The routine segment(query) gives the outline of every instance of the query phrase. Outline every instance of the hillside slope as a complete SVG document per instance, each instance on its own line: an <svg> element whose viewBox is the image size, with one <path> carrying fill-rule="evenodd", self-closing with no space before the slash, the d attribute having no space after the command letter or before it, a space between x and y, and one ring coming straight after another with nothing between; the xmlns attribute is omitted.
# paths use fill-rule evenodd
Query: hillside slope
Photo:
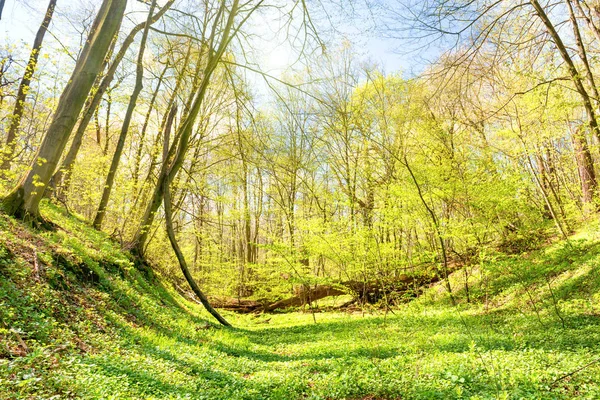
<svg viewBox="0 0 600 400"><path fill-rule="evenodd" d="M460 305L452 307L440 286L434 286L419 299L387 314L374 310L356 314L338 313L297 313L254 316L225 313L236 329L225 329L215 326L200 306L183 298L158 275L150 278L136 268L130 256L105 236L55 206L44 205L42 213L59 227L53 232L37 232L0 213L0 399L126 398L131 399L434 399L534 398L541 399L600 398L600 236L597 228L589 228L568 242L556 242L539 251L513 256L494 254L467 272L470 304L465 303L464 274L456 273L452 280Z"/></svg>

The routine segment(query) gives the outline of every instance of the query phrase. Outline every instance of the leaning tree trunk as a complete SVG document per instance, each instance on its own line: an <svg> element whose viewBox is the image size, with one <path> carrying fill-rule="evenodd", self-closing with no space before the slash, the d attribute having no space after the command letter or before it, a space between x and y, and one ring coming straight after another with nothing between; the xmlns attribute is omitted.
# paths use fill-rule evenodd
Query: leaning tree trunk
<svg viewBox="0 0 600 400"><path fill-rule="evenodd" d="M230 327L231 326L212 306L206 296L199 287L191 275L184 256L178 244L176 239L172 221L172 206L169 189L171 180L167 178L162 182L165 214L165 221L169 240L178 260L181 269L186 280L195 294L208 312L219 321L222 325ZM165 151L163 160L166 165L167 162L166 158L169 152ZM172 117L170 120L172 124Z"/></svg>
<svg viewBox="0 0 600 400"><path fill-rule="evenodd" d="M151 5L141 41L138 56L136 68L136 83L128 105L117 144L106 180L100 202L93 224L94 228L101 229L102 224L114 182L117 170L124 147L132 116L140 93L143 88L143 60L149 29L156 4L156 0L153 0Z"/></svg>
<svg viewBox="0 0 600 400"><path fill-rule="evenodd" d="M2 208L9 214L24 218L29 216L36 220L39 216L39 203L43 197L45 189L49 182L55 170L81 110L96 78L101 69L112 40L119 28L126 8L127 0L104 0L97 15L85 45L67 85L62 93L51 123L30 168L11 192L2 202Z"/></svg>
<svg viewBox="0 0 600 400"><path fill-rule="evenodd" d="M57 0L50 0L44 19L37 32L26 68L23 76L19 85L14 107L6 140L6 155L0 167L0 170L8 170L10 169L14 147L24 110L24 106L32 78L36 70L39 55L41 50L44 37L52 19ZM0 15L5 1L0 2Z"/></svg>
<svg viewBox="0 0 600 400"><path fill-rule="evenodd" d="M566 65L569 74L576 90L579 94L586 112L587 119L592 132L597 139L600 140L600 128L592 102L591 98L584 85L582 75L578 70L574 62L565 45L548 15L540 4L538 0L530 0L530 4L532 5L541 21L546 27L548 33L552 39L558 51ZM576 25L574 33L577 42L578 31Z"/></svg>
<svg viewBox="0 0 600 400"><path fill-rule="evenodd" d="M3 9L5 4L5 0L0 0L0 18L1 20Z"/></svg>
<svg viewBox="0 0 600 400"><path fill-rule="evenodd" d="M135 26L124 40L119 50L115 56L91 101L85 109L81 120L78 126L69 150L62 163L60 168L55 174L53 180L57 186L62 186L63 190L67 190L70 184L70 175L78 153L82 143L85 132L104 95L107 91L121 62L125 56L137 33L146 28L147 22L143 22ZM150 20L150 25L159 20L173 4L174 0L169 0Z"/></svg>

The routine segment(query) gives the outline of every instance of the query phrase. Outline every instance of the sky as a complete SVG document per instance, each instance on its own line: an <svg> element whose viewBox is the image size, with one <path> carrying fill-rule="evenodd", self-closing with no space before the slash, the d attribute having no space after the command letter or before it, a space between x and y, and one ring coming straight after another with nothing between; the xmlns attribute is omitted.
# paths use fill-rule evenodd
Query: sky
<svg viewBox="0 0 600 400"><path fill-rule="evenodd" d="M355 50L364 58L379 64L387 73L401 70L408 72L420 68L410 56L395 51L402 46L398 41L374 37L370 34L360 31L364 28L357 21L353 21L349 24L339 23L337 27L355 46ZM0 23L0 41L14 43L22 42L29 45L32 41L41 21L48 2L47 0L6 0L5 8ZM65 15L72 13L77 13L89 8L94 2L93 0L58 0L54 18L55 22L51 27L51 33L62 41L67 37L73 36L72 27L67 25ZM283 70L294 57L286 45L273 46L267 43L266 60L269 70ZM130 10L138 2L129 0ZM47 40L56 40L54 37Z"/></svg>

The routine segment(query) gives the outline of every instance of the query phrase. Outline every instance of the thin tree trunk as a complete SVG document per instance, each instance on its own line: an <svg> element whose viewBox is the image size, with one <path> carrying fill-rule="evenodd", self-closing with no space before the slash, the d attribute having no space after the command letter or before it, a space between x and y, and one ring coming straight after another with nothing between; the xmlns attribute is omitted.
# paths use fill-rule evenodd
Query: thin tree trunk
<svg viewBox="0 0 600 400"><path fill-rule="evenodd" d="M438 220L434 212L428 204L424 197L420 186L409 164L405 155L403 163L407 169L416 188L420 199L427 211L429 213L435 228L437 237L442 255L443 266L443 270L442 270L446 287L450 296L453 305L455 305L455 300L452 294L451 285L449 281L449 277L448 260L445 242L440 230Z"/></svg>
<svg viewBox="0 0 600 400"><path fill-rule="evenodd" d="M213 308L205 294L201 290L191 275L184 256L177 242L173 228L172 217L171 202L169 188L170 180L166 178L163 182L165 219L168 237L172 247L177 257L181 269L185 277L193 292L196 294L207 311L224 326L231 327L231 324L227 321Z"/></svg>
<svg viewBox="0 0 600 400"><path fill-rule="evenodd" d="M577 47L579 57L581 60L586 72L586 77L588 81L589 87L594 98L594 102L596 105L596 112L598 109L598 105L600 101L600 95L596 86L595 81L592 70L590 66L586 51L576 17L570 0L564 0L566 1L569 12L570 19L572 26L573 33Z"/></svg>
<svg viewBox="0 0 600 400"><path fill-rule="evenodd" d="M95 116L95 120L96 138L96 142L98 146L101 146L101 127L99 117L99 108L97 108L94 114Z"/></svg>
<svg viewBox="0 0 600 400"><path fill-rule="evenodd" d="M161 87L165 73L169 68L169 63L167 62L159 78L156 88L153 93L148 109L146 113L143 125L141 131L135 158L135 162L133 176L134 181L133 185L134 197L137 192L139 179L139 174L142 155L143 147L144 142L152 111L153 111L155 102Z"/></svg>
<svg viewBox="0 0 600 400"><path fill-rule="evenodd" d="M586 14L586 13L583 8L581 2L581 0L574 0L573 2L575 3L576 7L581 15L587 23L588 27L593 33L598 41L600 42L600 28L595 24L590 15Z"/></svg>
<svg viewBox="0 0 600 400"><path fill-rule="evenodd" d="M540 182L542 190L546 194L548 191L549 183L549 179L544 160L542 155L538 153L535 157L537 165L538 173L540 177ZM544 202L544 208L543 215L545 219L554 219L554 214L549 207L548 202Z"/></svg>
<svg viewBox="0 0 600 400"><path fill-rule="evenodd" d="M3 199L2 204L4 210L9 214L23 218L28 217L39 219L39 203L43 197L45 188L49 182L55 170L81 110L96 78L99 73L111 43L120 26L124 13L127 0L104 0L101 6L88 39L69 81L62 94L50 125L37 154L32 161L31 166L8 196Z"/></svg>
<svg viewBox="0 0 600 400"><path fill-rule="evenodd" d="M528 155L527 160L528 164L531 170L532 175L539 189L547 209L548 209L555 224L559 231L565 239L568 239L567 230L563 227L562 223L559 219L550 200L545 187L542 181L538 176L535 171L534 167L529 156Z"/></svg>
<svg viewBox="0 0 600 400"><path fill-rule="evenodd" d="M179 263L181 269L188 283L207 311L217 319L222 325L232 327L212 306L191 275L185 258L177 242L172 220L172 204L169 187L171 183L171 179L166 178L163 182L162 180L164 195L165 221L168 237ZM177 107L173 107L169 115L165 129L165 140L163 148L163 165L167 165L169 157L169 142L170 134L177 109Z"/></svg>
<svg viewBox="0 0 600 400"><path fill-rule="evenodd" d="M140 93L143 88L143 60L149 29L153 15L154 9L156 5L156 0L153 0L151 4L141 41L138 56L136 68L136 83L128 105L115 151L112 160L98 209L92 226L97 229L101 229L106 210L110 196L113 187L114 181L124 147L132 116Z"/></svg>
<svg viewBox="0 0 600 400"><path fill-rule="evenodd" d="M172 92L167 105L160 127L160 132L156 137L151 148L149 166L142 188L135 199L135 203L139 202L142 206L146 204L148 193L144 186L145 185L150 182L154 171L154 167L158 158L160 148L159 143L166 126L169 117L176 103L176 99L184 78L183 70L177 77L174 90ZM187 65L191 55L192 47L190 42L182 65ZM169 146L169 141L167 141L165 146ZM165 144L163 140L163 148ZM198 59L198 64L201 62ZM195 88L191 91L194 92Z"/></svg>
<svg viewBox="0 0 600 400"><path fill-rule="evenodd" d="M573 61L565 45L548 16L537 0L530 0L530 3L534 8L538 16L544 24L548 33L549 33L566 65L570 76L573 83L582 100L588 120L589 125L595 137L600 141L600 130L592 102L588 93L584 86L582 78Z"/></svg>
<svg viewBox="0 0 600 400"><path fill-rule="evenodd" d="M106 104L105 127L105 141L102 152L105 157L108 153L108 149L110 141L109 131L110 125L110 120L112 105L112 89L107 92Z"/></svg>
<svg viewBox="0 0 600 400"><path fill-rule="evenodd" d="M30 54L29 60L19 86L15 102L15 106L12 114L9 128L6 139L7 153L0 167L0 170L9 170L11 165L15 143L23 114L27 93L29 89L32 78L36 70L39 56L42 46L44 37L52 19L57 0L50 0L43 22L39 28L34 41L32 50ZM0 15L4 4L4 0L0 4Z"/></svg>

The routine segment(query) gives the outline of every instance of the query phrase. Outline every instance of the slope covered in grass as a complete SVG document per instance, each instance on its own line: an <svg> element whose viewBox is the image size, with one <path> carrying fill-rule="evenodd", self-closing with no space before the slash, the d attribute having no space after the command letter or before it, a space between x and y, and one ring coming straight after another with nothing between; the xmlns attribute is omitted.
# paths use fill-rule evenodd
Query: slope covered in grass
<svg viewBox="0 0 600 400"><path fill-rule="evenodd" d="M493 254L469 270L469 304L465 303L464 274L456 273L452 279L459 305L452 308L441 286L432 287L420 299L385 314L371 309L361 313L293 313L255 316L226 314L236 329L222 329L214 325L200 306L181 297L160 275L151 276L136 269L132 258L106 237L56 207L45 205L43 213L59 227L53 232L35 232L14 220L0 214L0 398L229 399L436 399L536 398L540 399L600 398L600 242L597 229L590 228L568 242L557 242L535 252L513 256Z"/></svg>

